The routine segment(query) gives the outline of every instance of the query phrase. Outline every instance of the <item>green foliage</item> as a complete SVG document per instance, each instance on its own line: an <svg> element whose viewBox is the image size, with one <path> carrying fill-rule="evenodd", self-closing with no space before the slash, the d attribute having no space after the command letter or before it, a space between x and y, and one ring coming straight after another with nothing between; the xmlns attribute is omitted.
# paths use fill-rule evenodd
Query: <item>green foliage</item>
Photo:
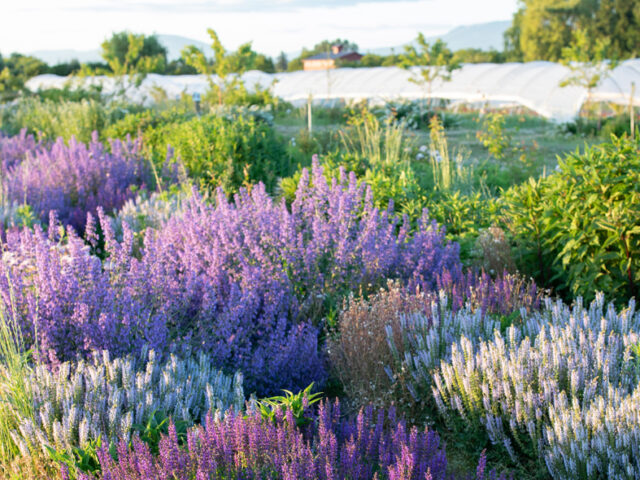
<svg viewBox="0 0 640 480"><path fill-rule="evenodd" d="M246 90L239 76L243 73L255 67L259 55L251 49L251 42L240 45L235 52L228 52L222 44L216 32L212 29L207 30L212 42L211 47L214 53L214 59L208 60L203 52L193 46L188 46L183 49L182 56L186 64L196 69L199 73L207 76L210 88L209 96L217 101L219 105L230 103L226 97L239 95L237 90ZM214 73L219 78L217 83L213 78Z"/></svg>
<svg viewBox="0 0 640 480"><path fill-rule="evenodd" d="M61 88L50 88L43 90L38 90L36 93L37 97L42 100L47 100L58 103L71 102L80 102L84 100L92 100L100 103L103 99L101 85L90 85L86 88L82 87L72 87L68 84Z"/></svg>
<svg viewBox="0 0 640 480"><path fill-rule="evenodd" d="M107 63L112 73L117 76L127 75L136 77L136 81L140 82L147 73L163 73L167 62L167 52L154 35L148 36L141 34L134 34L126 31L113 34L111 38L102 42L102 57Z"/></svg>
<svg viewBox="0 0 640 480"><path fill-rule="evenodd" d="M583 30L592 46L604 41L610 42L611 54L618 58L633 58L638 55L638 45L640 41L640 10L635 0L519 0L519 10L515 13L511 28L505 33L505 44L508 61L529 61L540 60L559 61L563 55L563 51L571 42L573 34L578 30Z"/></svg>
<svg viewBox="0 0 640 480"><path fill-rule="evenodd" d="M426 87L427 91L427 95L430 95L432 87L434 81L439 80L445 82L450 80L452 71L461 67L460 63L456 60L453 53L442 40L438 39L433 44L429 44L423 34L419 33L417 39L418 48L412 45L405 46L405 52L400 58L402 67L407 68L414 66L427 66L428 68L420 69L420 77L412 77L410 80L415 83Z"/></svg>
<svg viewBox="0 0 640 480"><path fill-rule="evenodd" d="M438 221L438 223L446 227L447 238L460 243L460 256L463 263L468 264L473 260L476 240L481 231L490 227L498 220L498 207L496 200L479 192L465 194L458 191L453 192L444 192L428 199L425 205L429 212L430 217Z"/></svg>
<svg viewBox="0 0 640 480"><path fill-rule="evenodd" d="M156 109L147 109L142 111L129 113L123 117L109 125L101 132L103 138L118 138L123 139L128 135L135 137L153 129L159 128L165 125L187 120L193 118L196 114L195 110L187 105L183 104L174 107L162 110Z"/></svg>
<svg viewBox="0 0 640 480"><path fill-rule="evenodd" d="M17 53L12 53L9 57L3 58L0 54L0 100L13 98L24 89L24 83L32 77L46 72L47 68L46 64L35 57L22 55Z"/></svg>
<svg viewBox="0 0 640 480"><path fill-rule="evenodd" d="M457 126L458 121L454 115L447 114L443 111L436 111L423 100L406 101L401 101L387 102L383 108L378 108L373 110L377 117L383 120L390 120L405 122L406 126L414 130L423 130L428 129L432 118L437 115L439 121L445 129L452 128Z"/></svg>
<svg viewBox="0 0 640 480"><path fill-rule="evenodd" d="M233 194L244 185L262 181L271 192L279 178L290 175L292 168L283 143L271 126L250 116L242 115L234 115L227 117L209 115L182 122L172 123L149 129L143 138L152 150L155 161L161 165L165 162L168 144L174 149L175 154L172 161L176 161L183 165L188 175L205 188L211 189L222 186L227 194Z"/></svg>
<svg viewBox="0 0 640 480"><path fill-rule="evenodd" d="M465 49L461 49L454 52L454 61L461 64L466 63L472 64L477 63L502 63L506 62L506 56L504 52L496 50L492 48L488 51L476 48L469 48Z"/></svg>
<svg viewBox="0 0 640 480"><path fill-rule="evenodd" d="M0 129L9 134L17 134L22 128L26 128L29 132L50 139L61 137L67 140L73 136L83 142L90 142L92 131L101 131L108 125L123 117L127 113L116 104L111 104L107 106L101 102L91 99L78 102L59 102L52 100L40 100L36 98L26 97L8 108L0 110Z"/></svg>
<svg viewBox="0 0 640 480"><path fill-rule="evenodd" d="M152 413L144 424L133 424L132 429L137 432L141 440L148 444L152 453L157 455L159 451L159 444L163 435L167 435L169 431L169 427L172 422L175 427L178 439L181 444L186 439L187 429L192 423L184 420L174 420L162 410L157 410Z"/></svg>
<svg viewBox="0 0 640 480"><path fill-rule="evenodd" d="M481 130L477 132L477 137L495 159L500 160L504 159L505 155L510 147L512 140L510 135L506 133L504 128L505 122L504 115L498 112L487 114L483 122Z"/></svg>
<svg viewBox="0 0 640 480"><path fill-rule="evenodd" d="M30 381L32 370L30 362L32 352L26 349L25 344L17 318L9 315L7 307L0 299L0 470L10 464L12 459L20 453L19 445L17 445L13 434L17 429L22 419L34 419L33 394Z"/></svg>
<svg viewBox="0 0 640 480"><path fill-rule="evenodd" d="M4 228L12 228L14 227L21 228L25 227L30 228L39 223L39 219L35 214L31 205L26 204L10 203L3 197L1 186L0 188L0 230Z"/></svg>
<svg viewBox="0 0 640 480"><path fill-rule="evenodd" d="M264 420L275 421L278 412L283 415L286 411L290 411L298 427L308 425L313 418L305 416L308 412L309 407L319 402L322 397L322 392L311 393L314 384L312 383L305 389L295 394L288 390L283 390L285 396L276 396L263 399L257 402L257 406Z"/></svg>
<svg viewBox="0 0 640 480"><path fill-rule="evenodd" d="M55 449L48 446L45 447L50 458L58 464L65 466L71 479L76 479L82 473L98 474L101 470L98 456L98 452L102 444L101 437L89 441L82 447L74 447L70 450Z"/></svg>
<svg viewBox="0 0 640 480"><path fill-rule="evenodd" d="M532 180L507 192L504 197L506 226L514 237L521 266L533 274L546 286L550 281L563 295L593 298L594 291L605 291L620 303L637 294L640 283L640 142L624 136L620 138L612 137L609 143L585 148L584 153L576 152L559 161L558 170L548 177L537 181Z"/></svg>
<svg viewBox="0 0 640 480"><path fill-rule="evenodd" d="M469 169L464 167L462 155L459 153L452 159L447 139L444 128L438 116L433 116L430 121L429 125L430 131L430 145L429 156L433 178L433 188L440 193L443 192L448 192L454 189L459 191L462 190L469 191L471 188L471 173Z"/></svg>
<svg viewBox="0 0 640 480"><path fill-rule="evenodd" d="M562 49L562 53L561 62L571 70L571 75L560 83L560 86L576 85L587 89L588 97L593 89L597 87L603 79L605 79L617 65L616 61L612 59L611 55L610 46L611 42L609 38L599 38L595 42L588 37L588 33L586 29L576 29L573 33L572 41L570 45Z"/></svg>

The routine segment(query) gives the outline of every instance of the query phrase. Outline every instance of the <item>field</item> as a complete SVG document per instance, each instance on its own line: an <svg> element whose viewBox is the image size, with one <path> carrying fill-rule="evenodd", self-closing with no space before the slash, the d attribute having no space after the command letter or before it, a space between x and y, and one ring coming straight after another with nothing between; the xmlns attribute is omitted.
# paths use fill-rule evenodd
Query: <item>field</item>
<svg viewBox="0 0 640 480"><path fill-rule="evenodd" d="M87 92L52 91L21 97L0 107L0 477L11 479L141 480L270 479L549 479L640 478L640 315L634 308L640 282L640 140L631 136L624 116L557 125L524 111L471 111L414 103L314 106L310 132L306 110L265 96L259 106L202 104L198 112L190 96L145 107Z"/></svg>

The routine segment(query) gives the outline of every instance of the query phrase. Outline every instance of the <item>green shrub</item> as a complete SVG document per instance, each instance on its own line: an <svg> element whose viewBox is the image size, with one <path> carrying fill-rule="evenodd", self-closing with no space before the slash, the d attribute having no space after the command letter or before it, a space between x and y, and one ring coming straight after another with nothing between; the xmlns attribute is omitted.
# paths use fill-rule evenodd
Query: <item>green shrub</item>
<svg viewBox="0 0 640 480"><path fill-rule="evenodd" d="M503 114L496 112L487 115L484 120L482 125L482 129L477 132L477 138L484 146L492 156L498 160L504 159L507 152L511 147L512 139L510 135L505 130L505 118Z"/></svg>
<svg viewBox="0 0 640 480"><path fill-rule="evenodd" d="M595 291L603 291L618 302L637 296L640 283L640 141L623 136L602 145L587 147L583 153L577 151L560 160L557 171L548 177L537 181L532 180L507 192L503 199L505 210L505 225L514 237L516 246L516 256L524 270L535 275L543 284L556 287L561 294L572 296L583 296L588 300L592 299Z"/></svg>
<svg viewBox="0 0 640 480"><path fill-rule="evenodd" d="M223 187L227 194L236 193L241 186L262 181L269 191L273 190L279 178L292 174L291 161L286 152L284 144L271 126L252 117L241 115L229 117L207 115L184 122L164 125L158 128L151 128L143 137L152 150L154 159L159 163L164 163L167 156L167 147L170 146L174 152L172 162L179 161L184 167L188 175L205 188Z"/></svg>
<svg viewBox="0 0 640 480"><path fill-rule="evenodd" d="M163 125L175 123L175 122L192 118L195 114L195 110L189 111L183 108L173 108L165 110L150 109L139 112L130 113L108 126L101 133L102 138L118 138L123 139L128 135L135 137L143 134L150 129L162 127Z"/></svg>

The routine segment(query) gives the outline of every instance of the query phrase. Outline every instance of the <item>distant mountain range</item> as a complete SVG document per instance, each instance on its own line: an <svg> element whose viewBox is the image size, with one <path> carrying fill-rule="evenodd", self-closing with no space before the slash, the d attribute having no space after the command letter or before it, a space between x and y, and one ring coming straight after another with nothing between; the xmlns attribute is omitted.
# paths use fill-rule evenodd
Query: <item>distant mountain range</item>
<svg viewBox="0 0 640 480"><path fill-rule="evenodd" d="M494 49L499 51L503 50L504 44L504 33L511 25L511 21L496 21L494 22L482 23L456 27L443 35L427 37L427 42L432 42L438 39L443 40L448 46L453 51L462 49L473 48L484 50ZM364 49L365 52L381 55L390 55L392 52L399 53L404 51L404 45L394 47L385 47L370 49Z"/></svg>
<svg viewBox="0 0 640 480"><path fill-rule="evenodd" d="M503 46L503 33L510 27L511 21L499 21L456 27L442 36L428 37L429 42L441 38L453 50L468 48L479 48L485 50L491 49L502 50ZM42 50L29 53L34 56L51 65L76 59L82 63L102 61L100 49L88 50L77 50L67 49L65 50ZM211 48L206 43L185 37L174 35L158 34L157 39L168 49L168 60L179 59L181 50L188 45L193 45L203 50L207 56L212 56ZM381 55L387 55L393 51L398 52L403 51L403 45L394 48L386 47L367 49L363 49L364 52L375 53ZM298 55L299 51L287 54L290 59Z"/></svg>

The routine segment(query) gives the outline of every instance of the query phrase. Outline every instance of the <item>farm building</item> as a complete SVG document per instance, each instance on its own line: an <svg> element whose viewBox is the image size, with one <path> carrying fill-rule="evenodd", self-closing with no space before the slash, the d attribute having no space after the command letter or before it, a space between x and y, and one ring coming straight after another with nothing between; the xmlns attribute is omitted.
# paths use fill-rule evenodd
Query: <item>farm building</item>
<svg viewBox="0 0 640 480"><path fill-rule="evenodd" d="M336 60L345 61L359 61L362 57L362 55L354 51L343 51L343 45L333 45L330 52L322 53L303 59L304 71L315 70L323 70L336 68Z"/></svg>

